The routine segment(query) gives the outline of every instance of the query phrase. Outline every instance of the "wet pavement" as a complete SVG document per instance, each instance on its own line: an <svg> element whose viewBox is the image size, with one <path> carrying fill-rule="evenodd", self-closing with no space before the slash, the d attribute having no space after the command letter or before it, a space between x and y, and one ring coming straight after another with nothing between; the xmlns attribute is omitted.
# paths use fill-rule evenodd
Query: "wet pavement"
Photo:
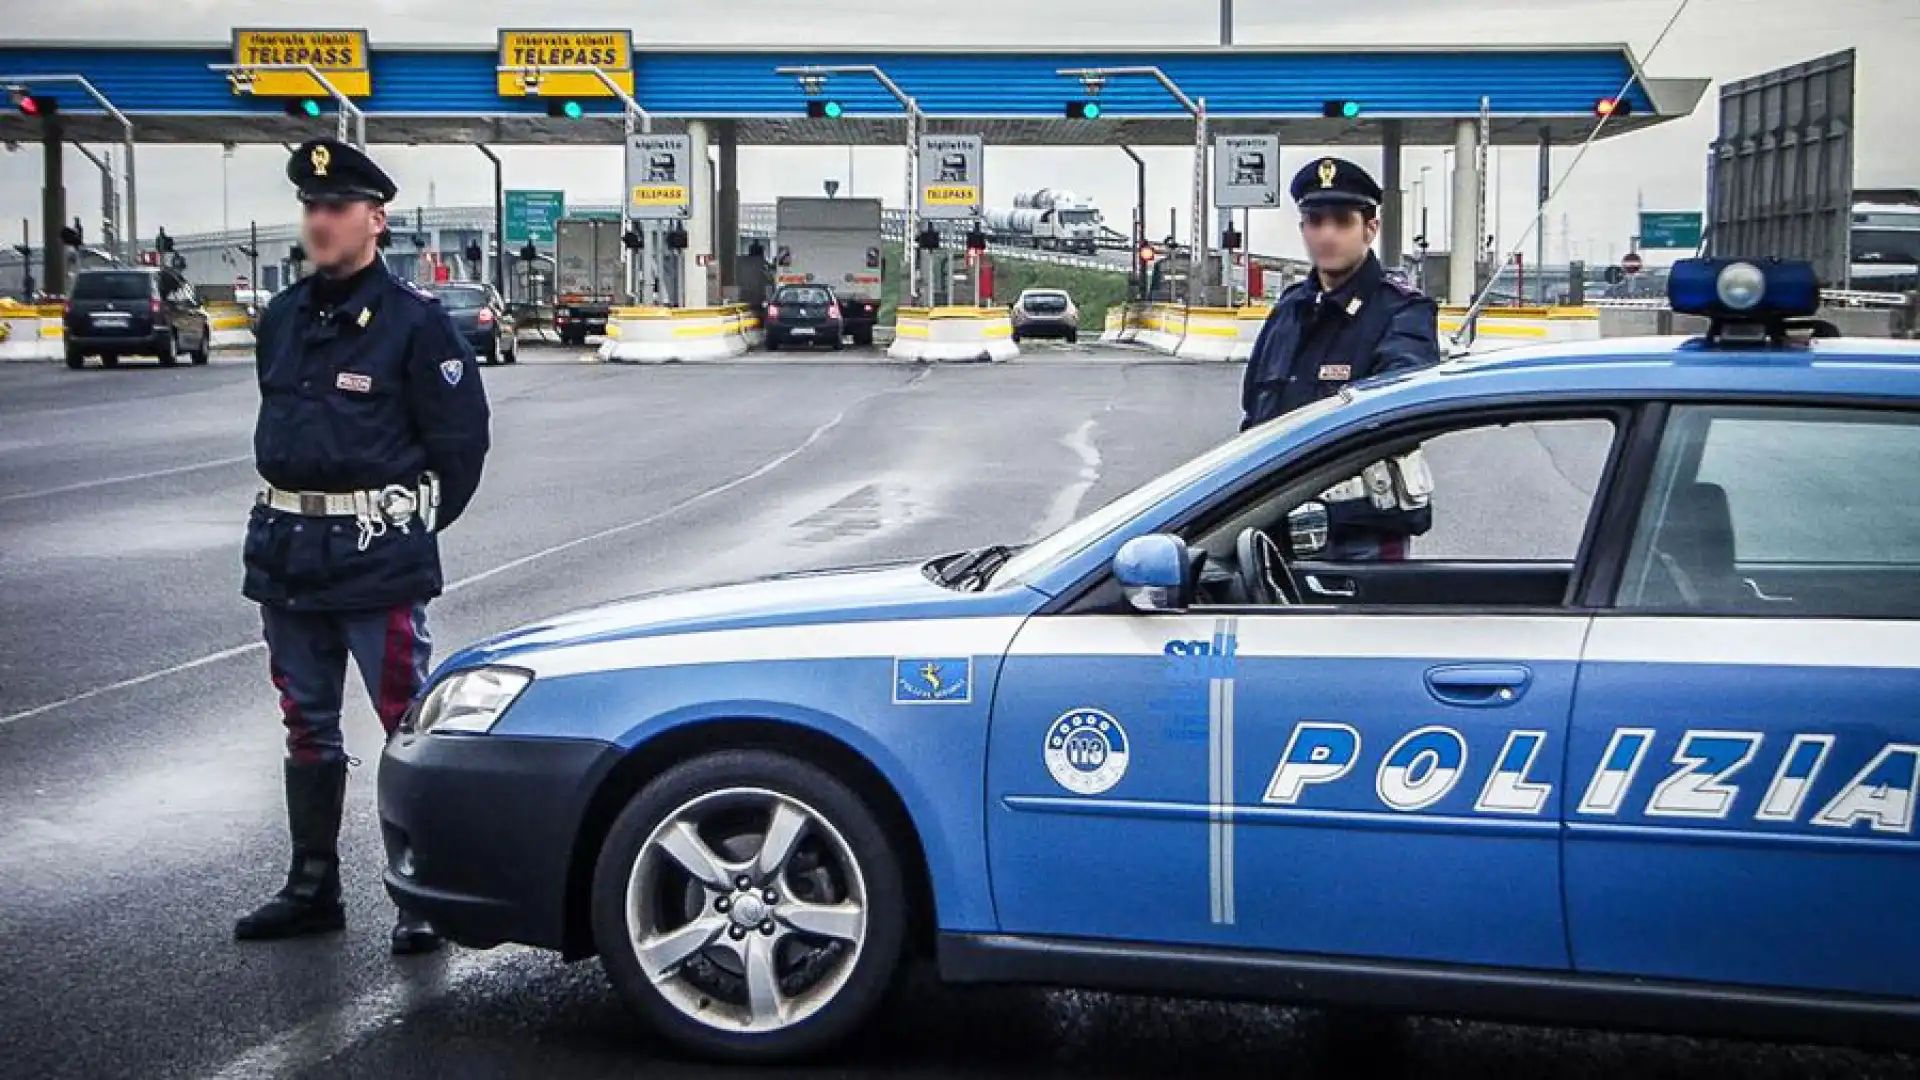
<svg viewBox="0 0 1920 1080"><path fill-rule="evenodd" d="M343 845L350 929L336 939L245 948L230 941L231 920L277 885L285 860L278 722L253 608L238 595L240 530L255 481L248 456L255 392L248 363L225 357L204 368L67 371L55 365L0 364L0 1077L337 1077L584 1078L749 1075L675 1062L622 1013L599 967L514 948L396 961L387 956L371 766L353 770ZM1094 507L1224 437L1237 425L1238 366L1174 364L1087 347L1036 351L1033 364L927 367L832 360L650 368L583 364L577 351L532 349L519 366L486 370L497 441L478 500L444 541L449 594L432 607L436 651L556 611L642 590L1023 540ZM920 971L868 1036L828 1065L752 1076L1328 1076L1809 1077L1920 1076L1913 1059L1835 1051L1426 1021L1381 1024L1303 1011L1063 992L937 987ZM1541 536L1579 511L1581 433L1524 447L1541 458ZM380 742L372 712L350 683L349 748L372 765ZM1435 468L1456 493L1478 469L1466 453Z"/></svg>

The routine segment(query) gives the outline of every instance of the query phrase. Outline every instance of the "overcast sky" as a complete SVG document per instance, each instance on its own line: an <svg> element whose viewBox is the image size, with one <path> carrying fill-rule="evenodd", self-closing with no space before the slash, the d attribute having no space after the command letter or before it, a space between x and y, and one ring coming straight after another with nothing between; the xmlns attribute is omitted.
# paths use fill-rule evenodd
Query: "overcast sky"
<svg viewBox="0 0 1920 1080"><path fill-rule="evenodd" d="M1920 98L1920 0L1690 0L1670 36L1648 55L1679 0L1385 0L1351 4L1295 0L1237 0L1237 43L1283 45L1629 43L1652 77L1707 77L1717 84L1848 47L1857 49L1856 186L1920 186L1920 132L1911 113ZM969 0L960 4L902 0L575 0L548 8L496 0L330 0L309 22L368 28L375 44L453 42L492 45L497 25L618 26L645 10L646 23L634 26L636 45L736 43L799 45L1027 45L1035 47L1218 43L1218 0ZM1705 150L1715 125L1712 89L1694 117L1593 147L1566 184L1549 217L1549 260L1594 259L1618 257L1635 227L1636 196L1650 209L1702 208ZM224 214L235 226L294 216L280 149L242 147L224 165L219 147L151 146L140 151L141 224L184 234L223 225L222 173L228 180ZM289 26L300 22L286 0L63 0L58 4L23 6L8 19L10 38L227 42L231 26ZM989 150L988 202L1005 205L1016 190L1063 186L1097 198L1116 228L1130 218L1134 167L1116 150ZM375 148L402 188L400 205L482 203L491 200L491 173L470 148ZM621 181L618 150L610 148L505 149L508 187L565 188L571 201L614 201ZM823 178L847 179L846 150L749 148L741 152L742 197L754 201L818 192ZM1488 201L1498 204L1500 247L1510 249L1530 222L1538 161L1530 147L1498 151ZM37 147L0 155L0 222L38 216L41 164ZM1150 223L1189 198L1190 151L1148 150ZM899 200L902 152L872 147L853 154L853 194ZM1270 212L1254 216L1253 247L1262 252L1299 253L1292 216ZM92 224L99 204L96 170L69 151L69 203ZM1409 184L1423 165L1442 166L1440 149L1411 148L1403 160ZM1297 146L1286 153L1289 169L1318 151ZM1380 153L1354 149L1350 156L1376 170ZM1574 155L1555 151L1556 182ZM1431 198L1436 234L1442 214L1437 196Z"/></svg>

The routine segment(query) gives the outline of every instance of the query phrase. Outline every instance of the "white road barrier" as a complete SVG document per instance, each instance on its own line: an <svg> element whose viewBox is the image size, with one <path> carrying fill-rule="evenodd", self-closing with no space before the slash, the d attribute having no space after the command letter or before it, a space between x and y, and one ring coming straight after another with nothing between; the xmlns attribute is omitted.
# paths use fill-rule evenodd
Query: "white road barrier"
<svg viewBox="0 0 1920 1080"><path fill-rule="evenodd" d="M955 306L931 308L902 308L897 311L894 339L886 354L893 359L913 361L958 362L1002 361L1014 359L1021 352L1012 340L1012 328L1009 313L1001 308Z"/></svg>
<svg viewBox="0 0 1920 1080"><path fill-rule="evenodd" d="M1531 307L1527 308L1484 308L1478 317L1473 351L1477 353L1532 344L1597 340L1601 337L1599 310L1591 307ZM1449 337L1460 330L1467 309L1463 307L1441 307L1438 329L1443 337Z"/></svg>
<svg viewBox="0 0 1920 1080"><path fill-rule="evenodd" d="M1232 357L1239 340L1239 309L1235 308L1186 308L1184 334L1173 352L1178 358L1200 360L1226 360Z"/></svg>
<svg viewBox="0 0 1920 1080"><path fill-rule="evenodd" d="M610 312L606 339L598 352L599 360L618 362L675 362L726 359L743 355L748 349L748 324L755 322L745 304L712 308L622 307Z"/></svg>
<svg viewBox="0 0 1920 1080"><path fill-rule="evenodd" d="M11 360L36 361L64 358L62 307L56 305L22 305L10 302L0 302L0 361Z"/></svg>

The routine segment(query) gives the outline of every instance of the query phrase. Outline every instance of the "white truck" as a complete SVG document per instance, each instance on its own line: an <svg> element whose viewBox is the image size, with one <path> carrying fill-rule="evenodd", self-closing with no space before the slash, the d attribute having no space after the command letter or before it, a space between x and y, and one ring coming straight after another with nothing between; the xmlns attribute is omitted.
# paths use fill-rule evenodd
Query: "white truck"
<svg viewBox="0 0 1920 1080"><path fill-rule="evenodd" d="M882 301L884 254L881 217L882 205L879 199L788 197L776 201L774 285L822 284L832 289L842 311L843 333L857 345L870 345Z"/></svg>
<svg viewBox="0 0 1920 1080"><path fill-rule="evenodd" d="M565 217L556 222L554 289L554 326L564 344L583 345L590 334L605 334L611 308L626 294L625 252L622 243L622 226L618 220Z"/></svg>
<svg viewBox="0 0 1920 1080"><path fill-rule="evenodd" d="M995 208L986 212L985 229L999 242L1040 249L1094 253L1101 235L1102 215L1092 200L1069 191L1045 188L1016 194L1013 209Z"/></svg>
<svg viewBox="0 0 1920 1080"><path fill-rule="evenodd" d="M1863 189L1854 191L1850 236L1851 263L1850 268L1851 289L1872 292L1904 292L1920 290L1920 189Z"/></svg>

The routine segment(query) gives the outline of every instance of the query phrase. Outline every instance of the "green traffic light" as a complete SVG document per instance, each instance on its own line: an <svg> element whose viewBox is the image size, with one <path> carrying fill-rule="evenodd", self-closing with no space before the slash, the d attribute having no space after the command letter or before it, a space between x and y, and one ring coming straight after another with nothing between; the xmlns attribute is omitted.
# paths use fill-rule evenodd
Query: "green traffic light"
<svg viewBox="0 0 1920 1080"><path fill-rule="evenodd" d="M843 107L838 101L829 101L825 103L824 110L827 118L840 118L843 113Z"/></svg>
<svg viewBox="0 0 1920 1080"><path fill-rule="evenodd" d="M569 101L564 104L563 109L564 113L567 118L576 120L581 118L583 114L583 108L577 101Z"/></svg>
<svg viewBox="0 0 1920 1080"><path fill-rule="evenodd" d="M1348 101L1343 103L1342 108L1342 113L1345 118L1353 118L1358 116L1360 112L1360 107L1358 103L1353 101Z"/></svg>
<svg viewBox="0 0 1920 1080"><path fill-rule="evenodd" d="M1099 117L1101 110L1097 102L1088 101L1084 108L1084 114L1087 119L1094 119Z"/></svg>
<svg viewBox="0 0 1920 1080"><path fill-rule="evenodd" d="M302 108L308 117L318 117L321 112L321 108L317 100L311 99L306 99L302 101Z"/></svg>

